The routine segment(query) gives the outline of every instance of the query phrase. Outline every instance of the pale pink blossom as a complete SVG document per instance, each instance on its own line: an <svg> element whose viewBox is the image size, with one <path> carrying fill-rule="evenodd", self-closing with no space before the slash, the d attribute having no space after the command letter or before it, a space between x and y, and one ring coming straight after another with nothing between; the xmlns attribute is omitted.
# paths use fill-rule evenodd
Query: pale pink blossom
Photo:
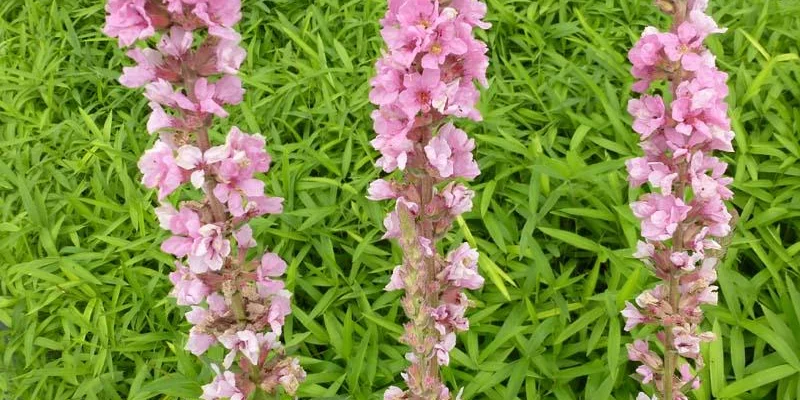
<svg viewBox="0 0 800 400"><path fill-rule="evenodd" d="M473 249L466 243L462 243L459 247L449 253L446 260L448 264L444 270L446 277L454 286L475 290L481 288L484 282L484 278L478 273L477 262L478 264L478 254L477 250Z"/></svg>
<svg viewBox="0 0 800 400"><path fill-rule="evenodd" d="M151 149L147 150L138 162L138 167L143 174L142 183L149 188L158 188L158 198L161 200L172 192L185 182L186 176L176 163L174 156L174 151L165 142L158 140Z"/></svg>
<svg viewBox="0 0 800 400"><path fill-rule="evenodd" d="M245 400L245 396L237 386L236 380L236 376L233 372L227 371L221 372L217 366L212 363L212 369L215 371L216 375L215 379L209 384L202 386L203 394L199 397L204 400L216 400L220 399L239 400Z"/></svg>
<svg viewBox="0 0 800 400"><path fill-rule="evenodd" d="M429 143L425 146L425 152L428 160L432 167L436 169L440 177L445 178L453 176L471 179L475 178L479 173L479 169L477 163L473 160L472 151L475 147L474 140L467 137L465 132L449 123L440 128L438 135L431 139Z"/></svg>
<svg viewBox="0 0 800 400"><path fill-rule="evenodd" d="M119 38L118 42L120 47L126 47L132 45L136 40L145 39L153 35L155 32L151 18L145 9L147 0L109 0L106 4L105 8L106 14L106 21L103 31L107 36Z"/></svg>

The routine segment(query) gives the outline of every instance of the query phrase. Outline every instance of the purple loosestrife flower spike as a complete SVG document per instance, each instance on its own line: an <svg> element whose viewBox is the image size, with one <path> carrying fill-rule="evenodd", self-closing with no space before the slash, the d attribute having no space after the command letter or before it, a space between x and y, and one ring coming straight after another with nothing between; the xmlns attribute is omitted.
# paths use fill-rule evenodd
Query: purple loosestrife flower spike
<svg viewBox="0 0 800 400"><path fill-rule="evenodd" d="M642 240L638 244L635 256L643 261L662 282L639 295L633 303L627 302L622 314L626 321L625 330L629 331L641 324L652 325L660 329L656 337L661 345L651 346L647 340L637 340L628 347L629 359L641 363L636 370L638 380L654 388L652 397L642 392L636 399L687 400L686 392L700 386L699 371L704 366L699 344L715 340L714 333L702 331L703 314L701 304L717 304L716 267L732 234L735 218L725 204L734 194L728 187L733 179L723 176L728 164L712 155L714 150L731 152L734 134L727 113L727 74L716 69L715 58L702 44L710 34L726 32L706 13L708 0L658 0L655 5L674 18L670 32L661 32L653 27L646 28L641 38L629 53L633 76L638 79L632 89L641 93L649 92L652 82L662 80L668 83L670 104L659 94L645 95L629 101L628 110L634 119L633 128L640 136L644 156L628 160L629 182L633 188L649 183L651 191L631 205L634 214L641 222Z"/></svg>
<svg viewBox="0 0 800 400"><path fill-rule="evenodd" d="M401 170L394 180L378 179L370 185L368 198L372 200L395 200L395 209L385 218L386 238L397 239L403 251L403 263L395 268L385 290L405 290L402 306L408 318L401 341L411 348L406 357L411 364L403 375L407 389L392 386L385 391L384 399L447 400L461 397L452 394L440 377L440 367L449 364L449 353L456 345L456 333L468 330L469 324L464 314L469 304L463 289L477 290L483 286L484 280L478 273L478 252L465 243L457 246L446 255L438 253L437 242L446 234L455 218L472 208L474 193L461 183L461 179L471 180L479 174L478 165L473 158L474 140L447 120L451 117L463 117L481 121L481 116L475 107L479 94L474 82L487 86L486 71L488 65L487 46L473 36L473 28L488 29L491 25L482 21L486 13L486 4L476 0L389 0L386 16L381 21L381 32L388 49L376 64L377 74L371 81L370 101L378 107L372 115L377 136L371 143L382 155L376 164L388 173Z"/></svg>
<svg viewBox="0 0 800 400"><path fill-rule="evenodd" d="M118 38L119 47L129 47L141 39L157 38L157 46L130 49L127 54L137 65L124 68L120 81L126 87L143 87L152 111L147 127L148 133L160 135L153 147L145 152L139 162L145 187L158 189L158 198L163 204L155 210L161 227L173 235L161 244L162 251L176 256L176 270L168 276L174 286L172 294L178 305L191 306L185 317L192 324L186 349L199 356L218 343L228 351L222 361L211 366L217 377L203 387L202 400L222 399L243 400L259 389L269 394L286 393L293 396L306 375L296 359L286 355L279 339L286 316L290 313L290 293L279 278L286 271L286 263L276 254L269 252L254 258L247 255L256 244L248 221L262 215L282 212L282 199L265 195L263 182L256 175L268 172L271 161L262 136L231 128L224 144L211 144L208 133L216 117L227 117L225 106L238 104L243 100L244 90L237 73L247 53L239 44L240 37L234 27L241 17L240 0L108 0L105 34ZM167 198L181 187L190 186L203 192L202 200L178 201L178 208Z"/></svg>

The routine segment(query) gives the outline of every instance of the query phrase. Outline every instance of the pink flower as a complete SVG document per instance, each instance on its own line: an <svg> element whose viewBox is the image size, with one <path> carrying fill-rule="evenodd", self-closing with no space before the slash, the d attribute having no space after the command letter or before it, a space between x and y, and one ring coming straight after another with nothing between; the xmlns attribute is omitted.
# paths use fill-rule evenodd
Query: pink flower
<svg viewBox="0 0 800 400"><path fill-rule="evenodd" d="M375 163L386 172L391 172L398 168L402 170L405 169L408 159L408 155L413 149L413 142L407 138L407 134L410 130L414 120L413 118L404 113L402 109L394 105L382 107L378 110L373 111L372 116L374 123L374 128L379 135L370 142L373 147L381 153L381 158Z"/></svg>
<svg viewBox="0 0 800 400"><path fill-rule="evenodd" d="M389 282L384 288L385 291L391 291L403 289L405 287L403 279L403 269L402 265L399 265L394 268Z"/></svg>
<svg viewBox="0 0 800 400"><path fill-rule="evenodd" d="M655 249L654 245L643 241L637 241L637 251L632 255L636 258L641 259L653 257L654 253L655 253Z"/></svg>
<svg viewBox="0 0 800 400"><path fill-rule="evenodd" d="M155 32L152 21L145 8L147 0L109 0L106 4L105 8L106 14L106 23L103 29L104 33L109 36L118 38L119 46L124 47L132 45L135 41L152 36Z"/></svg>
<svg viewBox="0 0 800 400"><path fill-rule="evenodd" d="M669 60L674 62L681 61L683 68L694 71L697 66L702 64L702 57L699 53L701 49L703 38L692 23L688 21L683 23L678 27L677 34L665 34L662 38L662 42L664 46L664 51Z"/></svg>
<svg viewBox="0 0 800 400"><path fill-rule="evenodd" d="M439 17L439 6L438 1L426 0L406 0L398 10L397 15L397 19L401 26L408 27L415 26L421 29L432 29Z"/></svg>
<svg viewBox="0 0 800 400"><path fill-rule="evenodd" d="M444 64L448 56L459 56L465 54L468 50L467 44L457 36L456 24L452 22L446 22L437 26L433 38L429 43L426 49L427 53L422 57L421 62L422 67L428 69L438 69L441 64Z"/></svg>
<svg viewBox="0 0 800 400"><path fill-rule="evenodd" d="M451 115L464 118L468 118L474 121L482 121L481 113L474 107L480 96L480 94L472 82L465 80L455 80L446 88L446 96L442 98L439 102L434 104L434 107L445 115Z"/></svg>
<svg viewBox="0 0 800 400"><path fill-rule="evenodd" d="M477 264L478 260L478 254L477 250L473 249L466 243L462 243L459 247L452 251L447 256L447 265L444 270L447 279L455 286L474 290L479 289L483 286L484 280L478 272Z"/></svg>
<svg viewBox="0 0 800 400"><path fill-rule="evenodd" d="M157 211L162 226L171 231L174 235L162 243L161 249L165 252L180 257L184 257L190 253L195 237L199 237L199 230L202 224L197 213L189 207L183 207L177 212L170 206L166 208L161 208L161 211Z"/></svg>
<svg viewBox="0 0 800 400"><path fill-rule="evenodd" d="M684 327L679 326L674 328L673 327L674 343L675 348L681 356L692 358L695 358L699 355L700 349L699 345L701 341L700 337L693 334L687 329Z"/></svg>
<svg viewBox="0 0 800 400"><path fill-rule="evenodd" d="M236 240L238 248L243 249L247 249L252 248L256 246L256 242L253 238L253 233L251 227L247 224L243 224L238 230L234 231L233 235Z"/></svg>
<svg viewBox="0 0 800 400"><path fill-rule="evenodd" d="M238 41L240 37L238 33L230 27L234 26L241 18L241 7L240 0L217 0L219 1L201 2L195 1L195 7L192 12L195 16L206 24L209 34L227 40L234 40Z"/></svg>
<svg viewBox="0 0 800 400"><path fill-rule="evenodd" d="M481 41L472 39L467 41L468 47L468 52L463 56L458 64L463 70L465 80L468 81L476 80L484 87L488 87L488 82L486 74L489 64L489 60L487 55L488 49L487 45Z"/></svg>
<svg viewBox="0 0 800 400"><path fill-rule="evenodd" d="M229 312L229 308L226 301L224 297L218 293L211 293L206 299L209 309L212 313L218 316L222 316Z"/></svg>
<svg viewBox="0 0 800 400"><path fill-rule="evenodd" d="M636 372L640 374L642 377L642 383L648 383L653 380L653 374L654 374L653 370L649 367L645 365L640 365L636 370Z"/></svg>
<svg viewBox="0 0 800 400"><path fill-rule="evenodd" d="M246 56L246 51L237 44L239 42L227 40L221 40L216 47L216 63L218 71L225 74L236 75L239 71L239 69Z"/></svg>
<svg viewBox="0 0 800 400"><path fill-rule="evenodd" d="M206 78L200 78L195 82L194 91L194 96L196 97L197 105L193 108L197 111L203 113L211 113L223 118L228 116L228 114L217 101L214 97L216 93L216 85L209 83Z"/></svg>
<svg viewBox="0 0 800 400"><path fill-rule="evenodd" d="M445 83L440 80L440 73L438 69L425 69L422 74L412 73L406 75L403 82L405 89L399 95L399 101L403 111L409 116L413 116L421 111L425 113L429 112L433 103L442 98L444 95L446 87Z"/></svg>
<svg viewBox="0 0 800 400"><path fill-rule="evenodd" d="M631 99L628 104L628 112L635 118L633 126L634 130L642 135L642 139L646 139L652 134L666 124L665 111L665 107L661 96L642 96L641 99Z"/></svg>
<svg viewBox="0 0 800 400"><path fill-rule="evenodd" d="M184 57L191 47L193 42L192 32L186 30L179 26L172 26L169 33L163 35L158 45L158 48L161 53L180 59Z"/></svg>
<svg viewBox="0 0 800 400"><path fill-rule="evenodd" d="M485 3L475 0L453 0L450 5L458 11L459 17L466 23L484 30L489 29L492 24L481 21L485 16L487 11L487 7Z"/></svg>
<svg viewBox="0 0 800 400"><path fill-rule="evenodd" d="M431 139L429 143L425 147L425 152L429 162L438 172L441 178L447 178L453 176L471 179L475 178L479 173L478 164L472 159L472 151L475 147L474 140L468 138L465 132L456 128L449 122L441 128L438 135Z"/></svg>
<svg viewBox="0 0 800 400"><path fill-rule="evenodd" d="M230 131L225 145L216 147L208 150L213 154L213 160L220 160L216 175L219 181L214 189L214 195L222 202L227 204L233 216L240 217L250 212L264 213L280 211L282 199L274 198L267 198L264 194L264 183L252 177L255 172L267 172L271 159L264 149L264 139L259 135L247 135L234 127Z"/></svg>
<svg viewBox="0 0 800 400"><path fill-rule="evenodd" d="M268 311L267 322L269 323L272 330L276 335L280 335L285 321L285 317L291 313L290 301L291 293L286 290L282 290L270 298L271 303Z"/></svg>
<svg viewBox="0 0 800 400"><path fill-rule="evenodd" d="M662 61L662 50L664 46L662 40L665 34L660 33L656 28L648 27L643 33L641 38L632 49L628 53L629 59L633 65L632 71L632 75L640 80L633 86L633 90L639 92L645 92L656 75L656 65Z"/></svg>
<svg viewBox="0 0 800 400"><path fill-rule="evenodd" d="M298 358L293 358L290 363L280 370L278 381L288 395L295 395L301 382L306 379L306 372L301 368Z"/></svg>
<svg viewBox="0 0 800 400"><path fill-rule="evenodd" d="M193 327L190 331L188 341L186 345L185 349L190 351L193 355L199 356L205 353L209 347L215 343L216 341L215 337L206 333L201 332L197 327Z"/></svg>
<svg viewBox="0 0 800 400"><path fill-rule="evenodd" d="M195 188L202 188L205 183L205 172L206 160L201 150L195 146L189 145L184 145L179 148L177 152L176 162L178 166L190 173L190 180Z"/></svg>
<svg viewBox="0 0 800 400"><path fill-rule="evenodd" d="M207 309L197 306L192 306L191 311L184 314L188 322L194 325L204 325L211 317L211 315Z"/></svg>
<svg viewBox="0 0 800 400"><path fill-rule="evenodd" d="M458 183L451 182L442 190L441 195L444 199L445 204L451 216L457 216L471 210L473 206L472 200L475 194L473 191Z"/></svg>
<svg viewBox="0 0 800 400"><path fill-rule="evenodd" d="M179 262L176 262L176 270L169 274L169 278L175 288L169 294L177 299L177 304L183 306L200 304L211 292L210 288L205 285L197 276Z"/></svg>
<svg viewBox="0 0 800 400"><path fill-rule="evenodd" d="M179 108L186 110L194 110L196 105L182 93L174 90L173 85L169 82L160 78L145 86L145 97L153 102L170 107Z"/></svg>
<svg viewBox="0 0 800 400"><path fill-rule="evenodd" d="M212 369L215 371L216 375L215 379L209 384L202 386L203 392L200 399L207 400L216 400L220 399L239 400L245 400L245 396L242 392L236 385L236 376L233 372L225 371L221 373L219 369L216 365L212 364Z"/></svg>
<svg viewBox="0 0 800 400"><path fill-rule="evenodd" d="M679 367L679 371L681 376L681 381L685 384L691 382L691 388L697 390L700 386L700 378L695 376L692 372L689 364L685 363Z"/></svg>
<svg viewBox="0 0 800 400"><path fill-rule="evenodd" d="M377 179L370 184L368 191L368 199L375 201L380 200L394 199L398 197L391 183L385 180L381 179Z"/></svg>
<svg viewBox="0 0 800 400"><path fill-rule="evenodd" d="M384 393L384 400L405 400L406 396L405 392L401 389L395 386L390 386Z"/></svg>
<svg viewBox="0 0 800 400"><path fill-rule="evenodd" d="M138 166L143 175L142 182L147 188L158 188L158 198L161 200L172 192L185 182L185 176L183 172L176 163L173 150L165 143L158 139L151 149L147 150L139 161Z"/></svg>
<svg viewBox="0 0 800 400"><path fill-rule="evenodd" d="M286 262L274 253L265 253L262 258L260 267L257 271L258 280L262 280L268 277L277 277L283 275L287 268Z"/></svg>
<svg viewBox="0 0 800 400"><path fill-rule="evenodd" d="M629 159L625 161L628 173L628 180L632 187L638 187L647 182L651 171L648 159L644 157L638 157L636 158Z"/></svg>
<svg viewBox="0 0 800 400"><path fill-rule="evenodd" d="M188 264L193 273L204 273L210 270L217 271L221 269L225 260L230 253L231 248L230 243L222 234L222 230L217 224L206 224L199 228L193 241L190 253L188 255Z"/></svg>
<svg viewBox="0 0 800 400"><path fill-rule="evenodd" d="M396 101L400 92L403 88L403 76L402 71L398 69L389 61L385 59L380 59L376 64L377 74L370 82L372 89L369 95L370 101L374 104L380 106L390 104Z"/></svg>
<svg viewBox="0 0 800 400"><path fill-rule="evenodd" d="M639 324L643 323L647 320L645 316L632 304L629 302L625 302L626 306L624 310L621 313L626 320L626 324L624 328L625 331L630 331Z"/></svg>
<svg viewBox="0 0 800 400"><path fill-rule="evenodd" d="M253 332L252 330L244 330L235 332L227 332L219 338L220 343L227 349L230 350L223 360L223 366L228 369L232 365L237 353L239 353L249 361L251 365L258 365L262 350L268 350L277 347L277 337L273 331L265 334Z"/></svg>
<svg viewBox="0 0 800 400"><path fill-rule="evenodd" d="M118 79L122 85L131 88L135 88L143 86L155 80L157 75L157 70L163 62L163 58L160 52L150 49L143 49L135 48L127 52L128 56L138 63L136 67L124 67L122 76Z"/></svg>
<svg viewBox="0 0 800 400"><path fill-rule="evenodd" d="M435 354L437 358L437 361L440 366L444 366L449 365L449 352L455 347L456 339L456 335L451 332L444 336L441 342L437 343L434 347Z"/></svg>
<svg viewBox="0 0 800 400"><path fill-rule="evenodd" d="M150 134L156 133L164 129L174 127L177 125L177 120L166 113L159 103L151 101L149 105L152 111L147 124L147 129Z"/></svg>
<svg viewBox="0 0 800 400"><path fill-rule="evenodd" d="M661 195L653 193L644 196L642 201L635 202L631 204L634 215L641 220L642 235L649 240L658 241L663 241L671 238L680 223L685 220L691 207L685 205L683 201L671 195Z"/></svg>
<svg viewBox="0 0 800 400"><path fill-rule="evenodd" d="M704 225L708 227L708 234L718 237L727 237L731 230L730 222L732 218L725 204L720 197L716 196L695 204L698 208L705 223Z"/></svg>
<svg viewBox="0 0 800 400"><path fill-rule="evenodd" d="M469 322L464 316L468 302L464 293L460 293L456 298L457 302L443 304L431 311L431 316L435 321L435 328L442 336L451 331L466 331L469 327Z"/></svg>

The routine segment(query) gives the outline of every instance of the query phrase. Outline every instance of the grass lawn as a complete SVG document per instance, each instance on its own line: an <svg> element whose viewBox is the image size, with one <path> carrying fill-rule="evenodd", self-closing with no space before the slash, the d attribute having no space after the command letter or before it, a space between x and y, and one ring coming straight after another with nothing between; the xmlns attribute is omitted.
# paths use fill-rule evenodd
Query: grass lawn
<svg viewBox="0 0 800 400"><path fill-rule="evenodd" d="M622 331L621 307L655 279L631 256L639 228L627 204L640 194L626 186L624 160L640 152L625 109L632 81L625 55L646 25L667 26L649 0L489 0L490 87L480 99L484 123L460 123L477 141L477 158L483 173L473 184L477 192L474 210L450 233L453 243L473 237L487 261L482 265L487 287L473 294L472 329L461 336L444 375L452 386L463 385L466 399L632 399L639 389L623 347L632 338ZM123 88L116 80L128 58L100 30L104 21L103 0L4 0L0 6L0 366L0 399L151 399L196 398L213 372L184 349L189 324L168 294L172 259L158 248L166 234L158 228L153 211L155 194L142 188L135 162L154 139L144 130L149 110L140 92ZM301 397L373 399L399 378L405 349L397 340L404 317L398 303L400 293L381 290L401 256L397 247L381 239L385 206L365 199L367 184L381 172L375 167L367 83L382 45L377 22L386 8L383 0L243 0L244 17L239 26L249 55L241 70L247 92L244 103L211 134L218 142L231 124L265 135L275 164L266 179L269 193L285 197L286 213L253 222L256 239L289 262L288 284L295 293L293 313L284 330L289 352L299 355L309 375ZM800 31L800 3L796 0L711 0L714 15L729 31L708 41L721 69L728 72L736 153L724 155L734 178L735 206L741 215L731 247L719 270L720 306L707 308L708 325L721 339L703 349L710 362L695 398L800 400Z"/></svg>

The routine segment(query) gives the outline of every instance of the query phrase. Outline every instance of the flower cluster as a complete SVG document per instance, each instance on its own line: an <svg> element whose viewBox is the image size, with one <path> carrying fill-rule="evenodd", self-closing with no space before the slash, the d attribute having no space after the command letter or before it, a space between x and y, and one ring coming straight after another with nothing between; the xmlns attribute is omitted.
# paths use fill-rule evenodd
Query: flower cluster
<svg viewBox="0 0 800 400"><path fill-rule="evenodd" d="M640 136L645 156L628 160L629 183L636 188L648 182L652 191L631 205L634 214L641 222L643 241L639 241L636 255L664 282L638 296L635 305L628 302L622 313L626 320L625 330L629 331L640 324L650 324L663 328L657 337L665 350L661 356L651 349L646 341L638 340L628 348L629 359L642 363L636 370L642 383L655 385L655 394L652 399L686 400L685 391L701 384L696 372L704 366L699 344L715 339L713 333L700 331L703 314L700 305L717 303L716 271L719 255L723 253L723 240L731 234L732 216L724 203L734 195L728 187L733 179L723 176L728 164L711 155L714 150L733 152L731 124L727 116L727 74L715 68L715 58L702 44L710 34L724 32L706 12L707 4L704 0L664 0L656 3L674 18L673 30L665 33L649 26L629 54L633 74L638 80L634 86L635 92L646 93L654 80L668 81L671 103L666 105L661 95L645 95L629 102L628 110L634 119L633 128ZM652 398L642 392L638 400Z"/></svg>
<svg viewBox="0 0 800 400"><path fill-rule="evenodd" d="M389 49L376 64L377 74L371 81L370 101L379 107L372 115L377 136L371 143L382 155L376 164L388 173L401 169L402 175L393 181L378 179L369 186L369 198L373 200L396 200L395 209L385 218L386 238L398 239L404 254L403 264L396 267L385 290L406 290L402 305L409 319L401 340L411 348L406 357L412 364L403 375L408 390L392 386L384 394L386 400L415 399L453 399L439 375L439 367L449 363L449 352L455 347L456 333L468 329L469 324L464 315L469 303L463 289L480 289L484 281L477 269L478 253L465 242L444 256L437 251L436 242L446 234L456 217L472 208L474 193L457 179L474 179L480 171L473 157L474 141L445 119L452 117L464 117L479 121L482 117L475 107L479 94L474 81L487 85L486 72L488 65L487 46L472 35L475 28L488 29L490 25L482 21L487 7L477 0L389 0L387 14L383 20L381 33Z"/></svg>
<svg viewBox="0 0 800 400"><path fill-rule="evenodd" d="M162 250L176 257L176 269L169 277L175 287L172 293L179 305L192 307L185 317L192 325L186 349L199 356L217 342L228 351L220 365L211 365L217 377L204 387L202 398L243 400L258 389L272 394L281 390L293 395L306 375L296 359L286 356L279 339L286 316L290 313L290 293L279 278L288 266L278 255L268 252L259 257L247 256L257 245L248 221L258 216L282 212L282 199L265 195L264 183L255 176L269 170L271 159L266 151L264 137L231 128L224 144L213 146L208 137L214 116L227 117L224 106L240 104L244 94L241 81L236 75L246 55L234 26L241 17L240 0L109 0L106 6L107 17L104 33L117 38L121 47L128 47L140 40L152 37L158 41L154 48L130 48L127 54L137 65L125 68L119 82L130 88L143 87L152 112L147 125L148 132L160 135L153 147L145 152L138 163L145 187L157 189L162 205L155 210L161 226L173 234L161 246ZM178 208L166 198L186 183L201 190L204 196L199 200L178 201Z"/></svg>

